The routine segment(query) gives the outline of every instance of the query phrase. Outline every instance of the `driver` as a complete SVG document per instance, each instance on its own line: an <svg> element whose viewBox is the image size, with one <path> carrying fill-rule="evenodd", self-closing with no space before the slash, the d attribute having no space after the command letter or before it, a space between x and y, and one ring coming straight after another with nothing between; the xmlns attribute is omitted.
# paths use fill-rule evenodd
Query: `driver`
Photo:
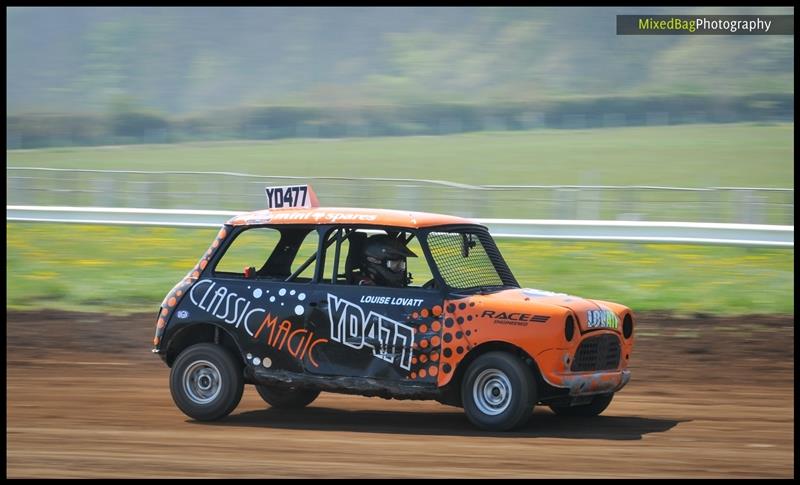
<svg viewBox="0 0 800 485"><path fill-rule="evenodd" d="M373 285L395 287L405 287L410 281L407 271L406 257L418 257L404 245L400 240L392 238L387 235L373 235L367 239L364 247L362 267L363 273L358 283L360 285Z"/></svg>

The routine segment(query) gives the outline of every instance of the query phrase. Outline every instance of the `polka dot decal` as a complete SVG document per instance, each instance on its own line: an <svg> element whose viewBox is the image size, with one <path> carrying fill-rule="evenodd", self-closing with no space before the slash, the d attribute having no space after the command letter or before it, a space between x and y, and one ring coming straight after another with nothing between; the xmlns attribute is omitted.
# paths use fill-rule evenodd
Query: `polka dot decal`
<svg viewBox="0 0 800 485"><path fill-rule="evenodd" d="M206 251L204 255L194 268L187 273L183 280L176 284L167 296L162 304L162 310L157 325L154 341L154 345L158 345L164 332L166 322L177 305L179 299L187 291L190 286L196 282L203 270L207 267L208 263L215 252L221 245L228 234L228 227L223 227L218 233L210 248Z"/></svg>
<svg viewBox="0 0 800 485"><path fill-rule="evenodd" d="M451 303L446 303L446 312L443 316L444 326L441 336L441 355L437 379L438 385L443 385L451 379L459 363L474 346L467 338L475 336L479 332L477 315L474 302L466 301L459 301Z"/></svg>
<svg viewBox="0 0 800 485"><path fill-rule="evenodd" d="M253 292L253 297L261 300L260 304L265 304L268 302L272 304L278 304L283 307L288 305L292 310L295 316L302 316L307 312L303 302L307 299L306 293L295 289L279 288L276 295L270 295L270 290L255 289ZM267 305L268 310L271 307Z"/></svg>
<svg viewBox="0 0 800 485"><path fill-rule="evenodd" d="M414 356L411 361L412 366L407 378L413 380L435 380L436 376L440 374L439 363L441 351L442 331L444 327L441 317L443 310L442 306L436 305L430 308L422 308L408 314L407 323L415 328L415 341L412 347Z"/></svg>
<svg viewBox="0 0 800 485"><path fill-rule="evenodd" d="M482 302L481 297L473 296L439 305L410 312L407 318L409 324L415 327L415 341L413 345L414 356L408 379L424 379L428 382L434 381L440 386L447 384L453 376L460 362L476 345L490 336L481 334L481 321L476 302Z"/></svg>

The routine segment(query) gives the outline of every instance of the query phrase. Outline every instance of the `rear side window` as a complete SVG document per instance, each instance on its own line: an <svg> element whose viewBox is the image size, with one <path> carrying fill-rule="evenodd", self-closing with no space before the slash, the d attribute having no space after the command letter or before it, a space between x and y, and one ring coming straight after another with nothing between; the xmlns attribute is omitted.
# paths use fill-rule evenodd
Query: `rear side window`
<svg viewBox="0 0 800 485"><path fill-rule="evenodd" d="M292 276L291 282L308 282L312 280L316 269L316 258L318 242L317 232L313 228L292 226L280 230L268 227L256 227L243 230L233 241L221 258L214 271L228 277L245 277L245 268L253 268L251 278L265 278L286 280Z"/></svg>
<svg viewBox="0 0 800 485"><path fill-rule="evenodd" d="M312 279L316 268L316 258L318 246L318 235L316 231L312 231L307 234L298 248L296 255L291 263L291 274L300 271L296 278L301 279ZM308 262L313 259L314 261Z"/></svg>
<svg viewBox="0 0 800 485"><path fill-rule="evenodd" d="M273 252L281 238L280 232L275 229L258 227L246 230L238 235L229 247L216 267L216 272L235 273L242 274L245 267L261 268Z"/></svg>

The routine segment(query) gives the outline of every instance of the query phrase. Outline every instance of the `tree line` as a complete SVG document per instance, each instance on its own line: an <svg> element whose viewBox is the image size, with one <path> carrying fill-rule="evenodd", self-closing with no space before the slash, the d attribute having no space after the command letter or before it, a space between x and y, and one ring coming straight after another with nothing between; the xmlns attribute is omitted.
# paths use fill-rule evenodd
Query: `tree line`
<svg viewBox="0 0 800 485"><path fill-rule="evenodd" d="M560 99L549 98L538 102L477 104L439 103L346 107L263 106L219 110L188 116L170 116L129 106L123 106L106 114L20 114L7 116L7 149L18 149L51 147L231 140L266 140L288 138L331 138L377 136L439 135L469 132L544 129L575 129L629 126L707 123L794 121L794 93L763 93L737 96L679 95L633 97L576 97Z"/></svg>

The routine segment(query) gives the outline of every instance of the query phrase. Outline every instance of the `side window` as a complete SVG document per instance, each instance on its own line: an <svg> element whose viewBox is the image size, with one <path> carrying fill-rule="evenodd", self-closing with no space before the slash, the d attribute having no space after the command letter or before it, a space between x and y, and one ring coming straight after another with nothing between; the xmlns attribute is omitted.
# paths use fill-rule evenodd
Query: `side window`
<svg viewBox="0 0 800 485"><path fill-rule="evenodd" d="M427 237L427 242L436 265L445 283L452 288L459 289L467 289L488 286L502 286L504 282L487 251L483 240L480 234L467 232L430 232ZM491 243L491 239L487 239L487 243ZM489 237L487 233L485 238Z"/></svg>
<svg viewBox="0 0 800 485"><path fill-rule="evenodd" d="M351 245L350 240L343 235L343 239L341 243L337 273L341 276L336 279L335 284L348 284L346 273L346 264ZM325 259L325 265L323 273L323 281L329 284L332 280L337 242L334 242L326 248ZM328 233L327 238L335 238L337 234L336 230ZM359 237L351 233L353 238ZM354 254L351 258L356 258Z"/></svg>
<svg viewBox="0 0 800 485"><path fill-rule="evenodd" d="M371 281L371 277L367 276L365 269L362 264L370 264L365 261L365 248L376 238L392 238L397 240L385 247L390 251L395 244L400 247L404 246L417 256L407 256L405 271L398 269L391 273L387 267L382 269L385 278L397 279L392 285L386 282L375 282L379 286L394 286L421 287L433 277L419 242L410 232L404 231L399 232L373 229L360 228L356 229L347 229L340 247L338 263L336 270L338 274L334 284L357 285L363 279ZM337 242L333 241L326 249L325 265L323 275L323 281L331 283L334 271ZM328 233L327 237L329 241L336 238L336 230ZM401 283L403 279L403 274L410 277L411 281L405 284Z"/></svg>
<svg viewBox="0 0 800 485"><path fill-rule="evenodd" d="M417 256L407 258L407 265L411 280L409 286L414 287L421 287L427 282L433 279L432 273L417 237L413 237L405 246ZM407 233L406 238L409 237Z"/></svg>
<svg viewBox="0 0 800 485"><path fill-rule="evenodd" d="M245 231L239 234L229 247L215 268L215 272L235 273L243 275L244 268L249 267L261 268L275 249L280 239L281 235L277 229L257 227Z"/></svg>
<svg viewBox="0 0 800 485"><path fill-rule="evenodd" d="M316 267L316 261L315 259L309 263L309 260L316 257L318 246L318 233L315 231L308 233L300 245L296 255L291 265L291 274L293 274L304 265L308 264L297 276L297 280L306 280L310 281L313 278Z"/></svg>
<svg viewBox="0 0 800 485"><path fill-rule="evenodd" d="M245 268L251 267L255 270L250 278L286 279L298 272L292 280L298 282L308 282L312 280L316 266L316 256L318 240L317 233L312 227L293 226L278 230L273 228L261 227L249 228L238 234L221 258L214 270L217 273L225 273L226 276L245 277Z"/></svg>

